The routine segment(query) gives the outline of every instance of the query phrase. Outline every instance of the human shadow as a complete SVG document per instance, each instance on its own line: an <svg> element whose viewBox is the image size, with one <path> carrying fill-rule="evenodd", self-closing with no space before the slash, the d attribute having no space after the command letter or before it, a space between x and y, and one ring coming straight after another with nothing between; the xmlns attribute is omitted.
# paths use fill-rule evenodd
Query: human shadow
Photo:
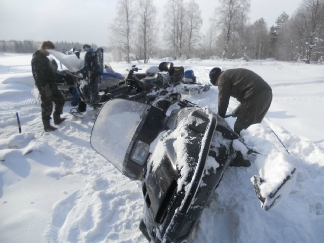
<svg viewBox="0 0 324 243"><path fill-rule="evenodd" d="M268 111L267 115L265 116L268 118L272 118L285 119L294 118L297 116L291 115L287 115L287 113L286 115L287 111Z"/></svg>
<svg viewBox="0 0 324 243"><path fill-rule="evenodd" d="M14 173L19 176L25 178L29 175L31 168L31 167L25 156L24 158L24 155L16 153L10 153L3 159L5 160L1 161L1 164L6 167Z"/></svg>
<svg viewBox="0 0 324 243"><path fill-rule="evenodd" d="M26 157L22 156L17 153L13 154L11 154L5 157L4 160L0 162L4 167L11 171L19 177L24 178L25 178L30 174L31 168L31 167ZM3 195L4 179L5 173L6 175L6 170L4 170L0 175L0 199Z"/></svg>

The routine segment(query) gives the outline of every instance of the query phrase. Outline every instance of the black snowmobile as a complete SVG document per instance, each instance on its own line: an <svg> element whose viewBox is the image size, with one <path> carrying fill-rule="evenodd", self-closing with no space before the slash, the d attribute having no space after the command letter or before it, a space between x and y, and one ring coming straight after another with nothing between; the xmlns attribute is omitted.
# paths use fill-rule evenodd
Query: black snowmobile
<svg viewBox="0 0 324 243"><path fill-rule="evenodd" d="M101 107L103 103L114 98L122 98L131 100L135 100L146 103L150 103L157 99L165 99L167 95L175 96L184 91L195 91L199 93L210 89L210 85L203 85L197 82L192 70L184 72L183 66L178 67L174 66L172 62L162 62L156 70L152 72L148 71L145 73L138 73L140 69L134 65L130 69L124 80L120 74L116 76L117 73L105 71L106 67L103 61L103 49L99 48L95 50L89 49L84 56L84 66L79 70L75 72L58 72L59 79L58 87L65 95L67 91L72 85L72 79L82 102L89 106L96 107ZM81 59L79 51L77 57ZM112 70L110 67L108 70Z"/></svg>
<svg viewBox="0 0 324 243"><path fill-rule="evenodd" d="M110 162L122 173L128 178L141 181L142 190L144 201L144 215L138 226L149 242L184 242L193 240L195 229L200 217L213 192L218 186L225 171L235 156L235 152L232 146L233 140L239 137L228 125L225 120L206 108L200 108L193 105L189 102L182 101L178 103L179 107L171 111L170 115L166 115L167 107L152 106L144 103L116 98L106 103L102 106L94 125L91 136L91 144L93 148Z"/></svg>

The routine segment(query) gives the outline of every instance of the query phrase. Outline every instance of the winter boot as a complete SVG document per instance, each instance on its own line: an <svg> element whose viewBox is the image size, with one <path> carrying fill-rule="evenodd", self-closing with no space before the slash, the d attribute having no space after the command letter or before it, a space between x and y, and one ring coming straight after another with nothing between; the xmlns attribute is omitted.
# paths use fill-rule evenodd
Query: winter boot
<svg viewBox="0 0 324 243"><path fill-rule="evenodd" d="M55 131L57 128L50 125L50 120L43 120L44 130L46 132Z"/></svg>
<svg viewBox="0 0 324 243"><path fill-rule="evenodd" d="M60 114L53 114L54 122L55 125L61 124L65 119L66 121L66 118L62 118L61 119Z"/></svg>
<svg viewBox="0 0 324 243"><path fill-rule="evenodd" d="M239 151L237 151L236 154L236 156L230 164L231 167L247 167L251 166L251 162L248 160L244 159L244 158L241 152Z"/></svg>

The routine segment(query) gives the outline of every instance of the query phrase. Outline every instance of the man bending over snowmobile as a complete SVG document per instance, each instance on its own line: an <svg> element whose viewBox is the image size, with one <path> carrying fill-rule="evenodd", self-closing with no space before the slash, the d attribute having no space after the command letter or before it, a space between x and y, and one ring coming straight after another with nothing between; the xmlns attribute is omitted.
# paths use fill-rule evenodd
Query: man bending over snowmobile
<svg viewBox="0 0 324 243"><path fill-rule="evenodd" d="M228 107L230 96L236 98L241 104L232 112L232 116L237 118L234 127L234 131L239 134L243 129L247 129L252 124L260 123L266 114L271 104L272 98L272 89L262 78L251 70L240 68L227 70L222 72L220 68L216 67L211 70L209 75L211 83L216 86L218 86L219 91L218 96L218 115L224 118ZM249 166L250 162L245 161L245 166ZM241 153L237 153L237 157L242 155Z"/></svg>
<svg viewBox="0 0 324 243"><path fill-rule="evenodd" d="M47 132L56 130L57 128L50 125L50 120L53 109L53 101L55 104L55 109L53 114L54 120L54 124L58 125L63 122L67 118L61 118L60 116L62 112L65 100L61 92L58 90L56 82L56 73L53 69L50 60L46 57L50 54L47 50L51 49L55 49L54 44L50 41L44 41L41 45L39 50L36 51L33 55L31 63L33 76L34 78L36 87L38 88L41 99L42 119L45 131Z"/></svg>

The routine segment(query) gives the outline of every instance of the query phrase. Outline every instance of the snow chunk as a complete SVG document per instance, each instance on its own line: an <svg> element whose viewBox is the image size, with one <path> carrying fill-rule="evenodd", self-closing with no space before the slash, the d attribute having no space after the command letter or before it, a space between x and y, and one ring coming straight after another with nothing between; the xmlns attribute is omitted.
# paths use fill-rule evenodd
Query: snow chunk
<svg viewBox="0 0 324 243"><path fill-rule="evenodd" d="M75 55L67 55L61 52L60 52L53 50L49 50L47 51L51 54L61 62L69 71L74 72L78 71L84 67L84 60L82 59L77 59L79 58Z"/></svg>
<svg viewBox="0 0 324 243"><path fill-rule="evenodd" d="M256 190L260 200L261 200L261 206L266 210L276 207L283 199L287 197L295 185L296 177L295 158L290 155L275 132L268 126L260 124L256 124L251 126L246 130L242 134L246 144L251 148L259 153L256 155L254 163L260 175L251 177L251 181L257 189ZM241 148L240 151L242 151L242 145L239 145L240 141L236 140L234 143L234 148ZM247 156L246 152L244 156Z"/></svg>

